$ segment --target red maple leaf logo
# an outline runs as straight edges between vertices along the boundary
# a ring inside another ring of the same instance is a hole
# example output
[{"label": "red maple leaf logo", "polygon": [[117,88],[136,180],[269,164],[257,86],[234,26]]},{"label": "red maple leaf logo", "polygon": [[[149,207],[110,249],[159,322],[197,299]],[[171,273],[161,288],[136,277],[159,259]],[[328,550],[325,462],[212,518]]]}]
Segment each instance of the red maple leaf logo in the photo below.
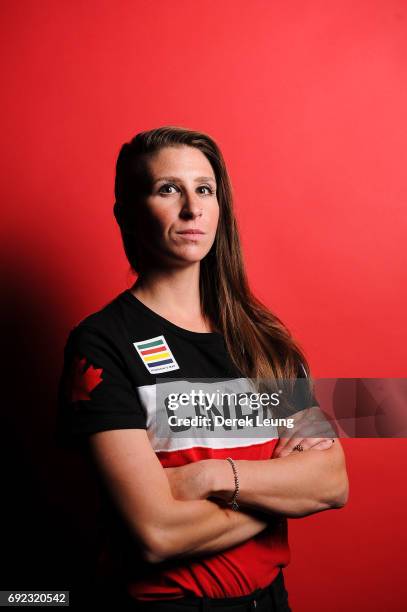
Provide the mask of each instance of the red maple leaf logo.
[{"label": "red maple leaf logo", "polygon": [[104,368],[95,368],[91,364],[85,371],[86,362],[86,358],[81,358],[77,356],[73,359],[70,382],[70,387],[71,401],[76,402],[80,400],[91,400],[90,394],[96,386],[102,382],[101,374],[102,374]]}]

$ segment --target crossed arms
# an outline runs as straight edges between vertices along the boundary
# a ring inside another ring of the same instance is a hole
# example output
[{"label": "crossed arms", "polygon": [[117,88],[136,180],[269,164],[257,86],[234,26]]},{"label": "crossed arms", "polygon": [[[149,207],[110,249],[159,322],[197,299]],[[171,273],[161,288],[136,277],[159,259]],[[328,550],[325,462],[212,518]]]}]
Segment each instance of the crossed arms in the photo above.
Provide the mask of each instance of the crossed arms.
[{"label": "crossed arms", "polygon": [[89,436],[89,450],[91,458],[109,493],[131,530],[145,559],[152,564],[171,558],[186,557],[218,552],[243,542],[265,529],[277,514],[298,517],[329,509],[342,507],[348,499],[348,482],[344,454],[338,438],[330,448],[324,448],[324,442],[301,453],[290,451],[290,445],[281,440],[277,446],[272,460],[246,461],[236,460],[240,483],[239,503],[242,510],[235,512],[226,506],[234,491],[234,478],[229,462],[222,459],[208,459],[175,468],[163,468],[152,447],[145,429],[123,429],[98,432]]}]

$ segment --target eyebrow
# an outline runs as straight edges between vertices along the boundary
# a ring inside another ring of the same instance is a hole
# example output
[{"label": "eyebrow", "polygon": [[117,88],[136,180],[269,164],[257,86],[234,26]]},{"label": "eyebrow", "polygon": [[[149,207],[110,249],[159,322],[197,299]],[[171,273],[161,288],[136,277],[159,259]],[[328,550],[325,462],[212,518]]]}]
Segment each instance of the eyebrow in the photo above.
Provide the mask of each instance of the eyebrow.
[{"label": "eyebrow", "polygon": [[[178,181],[182,180],[177,177],[173,176],[163,176],[165,177],[160,177],[153,181],[153,185],[154,184],[162,180],[174,181]],[[212,177],[202,176],[201,177],[197,177],[194,181],[194,182],[207,181],[211,181],[216,184],[216,180]]]}]

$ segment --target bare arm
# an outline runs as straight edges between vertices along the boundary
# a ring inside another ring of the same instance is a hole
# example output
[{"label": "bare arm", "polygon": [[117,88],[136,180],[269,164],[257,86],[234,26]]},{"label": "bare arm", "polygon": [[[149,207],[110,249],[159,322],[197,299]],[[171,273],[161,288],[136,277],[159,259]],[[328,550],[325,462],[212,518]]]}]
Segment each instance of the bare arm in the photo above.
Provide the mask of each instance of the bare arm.
[{"label": "bare arm", "polygon": [[[305,452],[292,452],[286,456],[269,460],[235,460],[240,483],[238,501],[243,507],[261,509],[266,512],[276,512],[292,517],[300,517],[324,510],[343,507],[348,499],[349,486],[343,449],[338,438],[329,449],[321,450],[310,449]],[[206,480],[208,484],[206,493],[208,497],[213,496],[226,500],[231,499],[234,489],[234,479],[230,464],[224,460],[203,460],[207,474]]]},{"label": "bare arm", "polygon": [[242,543],[256,535],[263,530],[269,523],[270,519],[267,515],[259,513],[251,509],[250,514],[246,511],[238,512],[225,508],[224,510],[229,518],[230,522],[229,528],[220,535],[212,538],[185,552],[173,554],[172,557],[200,556],[206,554],[220,552],[238,544]]},{"label": "bare arm", "polygon": [[173,497],[164,469],[152,448],[146,431],[142,429],[125,429],[99,432],[89,436],[89,448],[91,457],[109,492],[142,549],[145,559],[153,564],[167,558],[217,552],[243,542],[263,530],[267,525],[267,517],[247,512],[237,513],[211,500],[201,499],[183,501],[177,500]]}]

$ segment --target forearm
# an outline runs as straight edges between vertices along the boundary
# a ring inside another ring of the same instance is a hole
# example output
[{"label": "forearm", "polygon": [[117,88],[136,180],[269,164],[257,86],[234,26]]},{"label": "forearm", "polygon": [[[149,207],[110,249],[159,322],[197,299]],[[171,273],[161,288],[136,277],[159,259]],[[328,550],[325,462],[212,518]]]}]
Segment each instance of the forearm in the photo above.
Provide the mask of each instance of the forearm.
[{"label": "forearm", "polygon": [[[207,538],[202,536],[201,527],[201,523],[199,523],[199,538],[197,538],[196,525],[190,534],[184,529],[178,532],[175,529],[172,534],[173,539],[172,550],[167,552],[166,557],[177,558],[182,557],[199,556],[223,551],[231,547],[242,543],[264,530],[268,524],[267,517],[250,513],[244,511],[236,512],[230,509],[224,508],[222,510],[226,518],[224,522],[223,517],[219,523],[222,531],[217,530],[217,525],[219,518],[217,514],[212,518],[208,517],[207,532]],[[217,535],[209,535],[215,533],[214,528],[218,532]],[[216,502],[210,502],[216,506]]]},{"label": "forearm", "polygon": [[[103,467],[112,465],[114,456],[102,448],[97,447],[94,455],[90,448],[85,446],[85,455],[93,469],[98,484],[111,500],[129,526],[137,547],[146,560],[152,563],[156,563],[172,557],[217,552],[243,542],[257,534],[267,526],[269,518],[260,512],[247,512],[237,513],[230,509],[219,499],[208,500],[204,494],[207,487],[202,468],[202,461],[189,467],[198,468],[196,478],[200,485],[204,483],[201,496],[182,501],[174,496],[166,476],[172,469],[162,471],[162,467],[151,480],[149,490],[140,495],[131,475],[114,472],[107,477]],[[172,468],[177,472],[180,468]],[[189,468],[187,464],[183,469]]]},{"label": "forearm", "polygon": [[185,501],[173,500],[170,505],[166,507],[166,513],[154,528],[154,537],[152,545],[146,555],[148,561],[154,563],[162,561],[168,558],[191,556],[222,551],[230,547],[244,542],[264,529],[268,524],[266,516],[253,512],[236,512],[228,508],[223,507],[214,501],[207,500]]},{"label": "forearm", "polygon": [[[238,499],[239,504],[243,507],[260,509],[265,512],[274,512],[293,517],[300,517],[331,508],[342,507],[346,502],[348,491],[348,483],[342,449],[311,450],[300,453],[296,452],[284,457],[267,460],[235,460],[238,472],[240,489]],[[234,479],[230,464],[224,460],[211,460],[208,464],[211,474],[208,496],[214,496],[228,501],[232,496],[234,491]]]}]

